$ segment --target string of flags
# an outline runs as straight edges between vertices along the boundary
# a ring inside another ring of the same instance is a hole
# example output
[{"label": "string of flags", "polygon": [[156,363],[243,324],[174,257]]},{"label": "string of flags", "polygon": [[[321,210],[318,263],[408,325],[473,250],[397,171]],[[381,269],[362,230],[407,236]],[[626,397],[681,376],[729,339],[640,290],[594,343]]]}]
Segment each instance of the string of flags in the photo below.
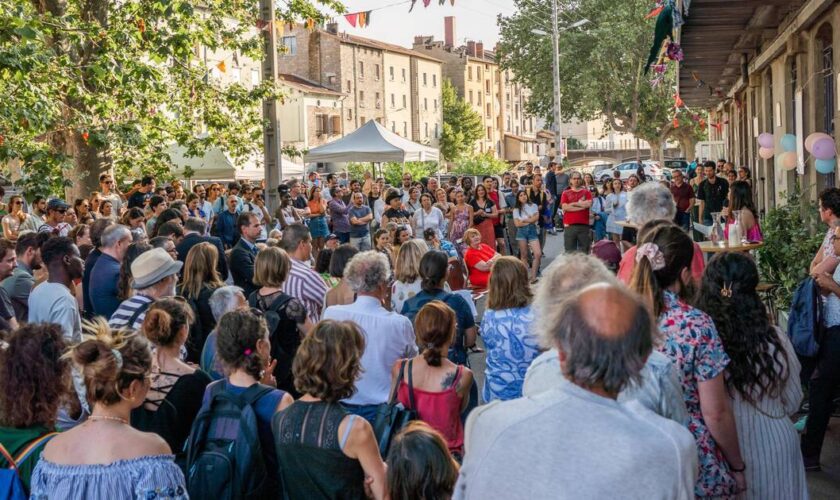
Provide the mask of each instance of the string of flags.
[{"label": "string of flags", "polygon": [[[403,0],[376,8],[368,10],[349,13],[344,15],[344,19],[354,28],[364,28],[370,26],[371,17],[371,13],[375,11],[407,4],[410,4],[408,12],[412,12],[418,0]],[[433,0],[423,0],[423,4],[424,8],[428,8]],[[438,0],[438,4],[441,6],[445,5],[447,0]],[[450,5],[455,6],[455,0],[449,0]]]},{"label": "string of flags", "polygon": [[351,26],[356,27],[363,28],[370,25],[371,11],[369,10],[362,12],[358,12],[347,14],[344,17]]}]

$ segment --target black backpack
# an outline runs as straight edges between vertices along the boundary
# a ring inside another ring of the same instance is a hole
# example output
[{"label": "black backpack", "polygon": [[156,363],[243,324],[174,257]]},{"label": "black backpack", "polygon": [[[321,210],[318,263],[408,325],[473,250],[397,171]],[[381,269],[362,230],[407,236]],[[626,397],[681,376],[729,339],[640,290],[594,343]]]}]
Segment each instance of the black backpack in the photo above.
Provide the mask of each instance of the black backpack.
[{"label": "black backpack", "polygon": [[301,337],[297,322],[289,318],[285,309],[293,298],[282,291],[271,303],[267,303],[266,298],[259,295],[257,290],[248,297],[249,306],[263,311],[268,328],[271,347],[271,358],[277,361],[274,373],[277,384],[277,388],[289,393],[295,398],[301,396],[294,387],[292,371],[292,364],[294,357],[301,342]]},{"label": "black backpack", "polygon": [[209,401],[199,412],[193,424],[186,446],[187,459],[186,464],[187,488],[191,497],[218,500],[225,500],[237,498],[260,498],[265,496],[269,480],[258,432],[257,417],[252,404],[272,391],[271,387],[256,383],[239,396],[226,391],[226,380],[221,380],[208,385]]}]

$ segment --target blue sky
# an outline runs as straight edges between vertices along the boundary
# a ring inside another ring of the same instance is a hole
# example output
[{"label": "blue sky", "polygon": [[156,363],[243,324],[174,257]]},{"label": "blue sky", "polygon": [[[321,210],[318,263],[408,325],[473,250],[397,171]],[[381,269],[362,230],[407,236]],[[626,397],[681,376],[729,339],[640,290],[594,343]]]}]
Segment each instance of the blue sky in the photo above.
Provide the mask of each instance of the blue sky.
[{"label": "blue sky", "polygon": [[353,28],[342,16],[338,16],[339,30],[361,36],[409,47],[411,46],[415,35],[434,35],[435,39],[443,40],[444,16],[456,16],[456,36],[461,44],[466,39],[483,41],[486,48],[492,48],[498,40],[498,29],[496,25],[497,14],[509,15],[514,12],[513,0],[455,0],[455,6],[450,5],[450,0],[445,0],[444,5],[439,5],[438,0],[432,0],[428,8],[423,8],[423,0],[418,0],[412,12],[408,14],[409,2],[403,3],[399,0],[344,0],[348,12],[362,11],[399,3],[401,4],[371,12],[372,24],[366,28]]}]

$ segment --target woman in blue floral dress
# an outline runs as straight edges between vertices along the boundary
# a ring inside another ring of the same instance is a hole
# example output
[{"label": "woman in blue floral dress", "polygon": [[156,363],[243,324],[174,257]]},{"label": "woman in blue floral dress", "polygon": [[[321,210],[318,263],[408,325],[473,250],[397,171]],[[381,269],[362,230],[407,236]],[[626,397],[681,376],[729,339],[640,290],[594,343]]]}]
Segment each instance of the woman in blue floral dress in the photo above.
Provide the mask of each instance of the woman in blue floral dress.
[{"label": "woman in blue floral dress", "polygon": [[531,333],[531,324],[534,318],[531,306],[532,295],[530,289],[527,269],[523,263],[514,257],[499,257],[493,265],[489,279],[487,308],[481,323],[482,336],[487,350],[485,377],[485,383],[482,396],[485,402],[514,399],[522,396],[522,386],[528,366],[540,353],[536,336]]},{"label": "woman in blue floral dress", "polygon": [[747,487],[744,472],[746,466],[742,458],[730,399],[724,384],[724,371],[730,360],[726,353],[710,316],[684,302],[680,296],[691,277],[690,268],[693,255],[693,243],[686,233],[671,222],[660,221],[648,223],[641,228],[634,272],[630,286],[648,300],[658,320],[659,329],[663,337],[659,349],[670,358],[677,368],[689,417],[688,428],[694,436],[698,447],[700,468],[694,494],[699,498],[733,498]]}]

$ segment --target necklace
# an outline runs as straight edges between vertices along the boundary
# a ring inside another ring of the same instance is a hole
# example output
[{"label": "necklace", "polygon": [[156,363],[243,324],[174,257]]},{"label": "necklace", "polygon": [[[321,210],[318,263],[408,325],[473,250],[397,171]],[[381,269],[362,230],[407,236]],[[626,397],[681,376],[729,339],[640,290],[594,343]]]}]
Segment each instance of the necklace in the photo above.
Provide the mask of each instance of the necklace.
[{"label": "necklace", "polygon": [[88,420],[92,421],[103,420],[107,420],[119,422],[127,425],[129,424],[128,420],[121,417],[112,416],[104,415],[89,415]]}]

